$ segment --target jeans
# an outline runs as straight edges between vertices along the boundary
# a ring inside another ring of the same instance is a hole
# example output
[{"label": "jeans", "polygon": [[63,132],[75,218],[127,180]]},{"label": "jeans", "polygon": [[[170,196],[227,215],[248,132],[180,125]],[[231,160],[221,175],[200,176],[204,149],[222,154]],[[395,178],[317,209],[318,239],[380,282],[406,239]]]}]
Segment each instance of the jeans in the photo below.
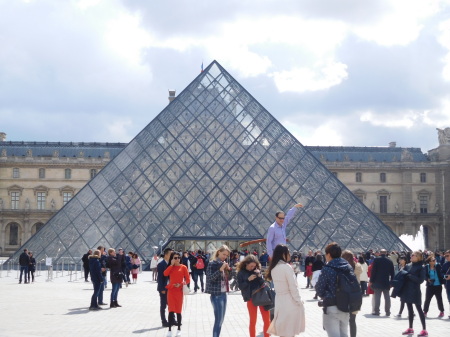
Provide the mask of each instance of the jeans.
[{"label": "jeans", "polygon": [[20,266],[20,276],[19,281],[21,284],[22,280],[22,274],[24,274],[24,282],[27,283],[28,281],[28,266]]},{"label": "jeans", "polygon": [[104,303],[103,300],[104,283],[105,282],[102,282],[101,281],[99,290],[98,295],[98,303]]},{"label": "jeans", "polygon": [[98,299],[100,291],[100,290],[102,283],[98,281],[94,282],[92,282],[93,284],[94,289],[93,294],[91,298],[91,302],[90,306],[91,308],[96,307],[98,307]]},{"label": "jeans", "polygon": [[367,291],[367,282],[365,281],[360,281],[360,285],[362,293],[362,295],[365,295]]},{"label": "jeans", "polygon": [[350,336],[351,337],[356,337],[357,335],[356,317],[356,314],[350,313],[349,314],[350,318],[349,318]]},{"label": "jeans", "polygon": [[112,283],[111,297],[111,301],[117,301],[117,298],[121,283]]},{"label": "jeans", "polygon": [[203,275],[203,270],[196,270],[192,272],[193,279],[194,283],[194,291],[196,291],[199,289],[200,289],[198,285],[198,279],[199,277],[200,281],[202,292],[204,288]]},{"label": "jeans", "polygon": [[374,288],[374,300],[375,298],[374,304],[373,313],[378,314],[380,313],[380,309],[381,295],[383,293],[385,304],[385,311],[388,316],[390,313],[391,304],[390,300],[389,289],[384,289]]},{"label": "jeans", "polygon": [[167,320],[165,314],[166,309],[167,305],[167,292],[163,293],[159,292],[160,296],[160,315],[162,323],[167,323]]},{"label": "jeans", "polygon": [[84,267],[84,276],[86,282],[88,279],[89,274],[90,270],[89,265],[88,267]]},{"label": "jeans", "polygon": [[224,292],[219,295],[211,295],[210,299],[213,307],[215,319],[213,329],[213,337],[219,337],[220,335],[222,323],[223,323],[225,315],[227,302],[227,294]]},{"label": "jeans", "polygon": [[450,280],[447,280],[445,284],[447,296],[448,301],[450,304]]},{"label": "jeans", "polygon": [[328,337],[348,337],[349,313],[343,312],[338,309],[337,306],[331,306],[327,308],[327,313],[323,315],[323,328],[326,330]]},{"label": "jeans", "polygon": [[432,285],[428,285],[426,288],[426,296],[423,309],[424,312],[428,312],[431,300],[433,296],[436,296],[437,304],[438,304],[438,308],[440,312],[444,312],[444,309],[442,297],[442,285],[436,286]]}]

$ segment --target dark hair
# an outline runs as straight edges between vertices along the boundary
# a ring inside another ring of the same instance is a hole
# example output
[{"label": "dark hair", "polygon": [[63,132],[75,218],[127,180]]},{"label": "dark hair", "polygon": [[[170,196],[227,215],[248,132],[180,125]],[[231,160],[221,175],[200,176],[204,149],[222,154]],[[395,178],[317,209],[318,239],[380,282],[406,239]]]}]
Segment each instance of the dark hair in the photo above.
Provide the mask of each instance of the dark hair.
[{"label": "dark hair", "polygon": [[254,268],[261,269],[261,265],[259,261],[256,256],[255,256],[251,254],[249,255],[248,255],[237,265],[237,269],[238,273],[240,270],[245,270],[248,264],[252,263],[256,263],[256,267]]},{"label": "dark hair", "polygon": [[278,218],[279,215],[282,214],[286,214],[282,211],[279,211],[275,213],[275,216]]},{"label": "dark hair", "polygon": [[322,261],[323,258],[321,254],[319,254],[316,256],[316,260],[321,261]]},{"label": "dark hair", "polygon": [[273,268],[277,265],[280,260],[287,262],[284,256],[289,254],[289,250],[287,246],[282,244],[278,244],[275,248],[273,252],[273,256],[268,269],[267,270],[266,275],[266,279],[268,280],[272,280],[271,276],[271,272]]},{"label": "dark hair", "polygon": [[354,271],[355,267],[354,256],[352,252],[349,250],[344,250],[341,256],[350,264]]},{"label": "dark hair", "polygon": [[168,263],[169,267],[171,264],[171,262],[174,256],[177,255],[181,257],[180,253],[173,251],[170,256]]},{"label": "dark hair", "polygon": [[359,256],[358,261],[361,265],[362,264],[366,263],[366,262],[363,256]]},{"label": "dark hair", "polygon": [[331,258],[336,258],[341,257],[342,251],[339,245],[335,242],[332,242],[326,246],[325,250],[325,254],[330,254]]},{"label": "dark hair", "polygon": [[173,252],[173,249],[169,247],[166,247],[164,250],[164,255],[168,254],[169,252]]}]

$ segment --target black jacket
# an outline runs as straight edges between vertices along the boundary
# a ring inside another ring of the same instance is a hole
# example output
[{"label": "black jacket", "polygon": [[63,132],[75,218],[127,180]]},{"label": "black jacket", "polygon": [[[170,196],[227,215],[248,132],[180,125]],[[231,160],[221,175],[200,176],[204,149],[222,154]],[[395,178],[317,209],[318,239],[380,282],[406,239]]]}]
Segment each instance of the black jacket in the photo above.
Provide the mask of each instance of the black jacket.
[{"label": "black jacket", "polygon": [[30,260],[29,265],[29,271],[34,272],[35,272],[36,268],[36,261],[34,257],[30,257],[29,260]]},{"label": "black jacket", "polygon": [[83,268],[87,269],[87,267],[88,269],[90,264],[89,261],[89,253],[87,253],[83,255],[81,261],[82,259],[83,264]]},{"label": "black jacket", "polygon": [[89,270],[92,282],[96,282],[100,283],[103,282],[103,277],[102,277],[100,260],[99,258],[92,255],[88,257],[89,266]]},{"label": "black jacket", "polygon": [[318,270],[322,270],[323,266],[324,266],[324,262],[321,260],[317,260],[317,259],[313,262],[312,269],[313,272]]},{"label": "black jacket", "polygon": [[118,255],[114,256],[109,256],[107,260],[107,266],[110,270],[110,279],[111,283],[115,284],[116,283],[122,283],[123,279],[119,276],[119,272],[123,274],[122,269],[122,265],[123,255],[116,254]]},{"label": "black jacket", "polygon": [[393,289],[391,295],[392,298],[398,297],[406,281],[406,276],[408,273],[407,271],[402,269],[396,274],[392,282]]},{"label": "black jacket", "polygon": [[252,292],[260,287],[264,282],[264,281],[261,276],[261,274],[253,280],[251,281],[248,280],[249,277],[254,274],[254,272],[243,269],[245,270],[240,270],[237,275],[237,280],[240,291],[245,303],[251,299]]},{"label": "black jacket", "polygon": [[[439,279],[441,285],[445,285],[445,281],[444,276],[442,272],[442,266],[438,263],[435,264],[435,269]],[[430,279],[429,271],[430,271],[429,265],[426,265],[425,268],[426,286],[430,286],[435,285],[427,281]]]},{"label": "black jacket", "polygon": [[416,304],[421,305],[421,295],[420,284],[424,282],[426,275],[425,269],[422,265],[422,261],[414,263],[410,263],[403,269],[409,273],[405,277],[406,281],[403,287],[400,292],[400,299],[406,303],[412,303]]},{"label": "black jacket", "polygon": [[157,291],[161,292],[162,291],[167,291],[166,286],[168,283],[169,277],[164,276],[164,272],[165,270],[168,266],[167,262],[163,259],[157,266]]},{"label": "black jacket", "polygon": [[19,257],[19,262],[20,266],[27,267],[29,266],[30,259],[28,254],[25,252],[23,252]]},{"label": "black jacket", "polygon": [[393,262],[384,255],[381,255],[381,257],[375,258],[372,264],[373,264],[370,280],[372,284],[372,288],[377,289],[390,289],[391,282],[394,278],[395,274]]}]

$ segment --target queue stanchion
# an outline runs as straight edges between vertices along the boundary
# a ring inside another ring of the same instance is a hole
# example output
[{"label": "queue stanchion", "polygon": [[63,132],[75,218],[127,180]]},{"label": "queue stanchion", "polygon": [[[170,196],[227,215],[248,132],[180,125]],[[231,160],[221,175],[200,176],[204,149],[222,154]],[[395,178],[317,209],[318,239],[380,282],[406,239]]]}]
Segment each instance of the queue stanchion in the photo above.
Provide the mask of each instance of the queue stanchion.
[{"label": "queue stanchion", "polygon": [[45,263],[47,267],[47,277],[46,282],[52,282],[53,280],[53,270],[52,259],[51,257],[47,257],[45,260]]}]

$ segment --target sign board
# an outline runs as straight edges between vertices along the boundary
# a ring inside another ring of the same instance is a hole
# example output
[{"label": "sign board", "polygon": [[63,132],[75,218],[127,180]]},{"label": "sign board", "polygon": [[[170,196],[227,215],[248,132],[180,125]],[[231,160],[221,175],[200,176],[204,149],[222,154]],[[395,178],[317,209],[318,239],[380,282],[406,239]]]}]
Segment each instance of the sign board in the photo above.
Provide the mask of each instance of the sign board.
[{"label": "sign board", "polygon": [[46,260],[46,266],[52,266],[52,258],[51,257],[47,257]]}]

